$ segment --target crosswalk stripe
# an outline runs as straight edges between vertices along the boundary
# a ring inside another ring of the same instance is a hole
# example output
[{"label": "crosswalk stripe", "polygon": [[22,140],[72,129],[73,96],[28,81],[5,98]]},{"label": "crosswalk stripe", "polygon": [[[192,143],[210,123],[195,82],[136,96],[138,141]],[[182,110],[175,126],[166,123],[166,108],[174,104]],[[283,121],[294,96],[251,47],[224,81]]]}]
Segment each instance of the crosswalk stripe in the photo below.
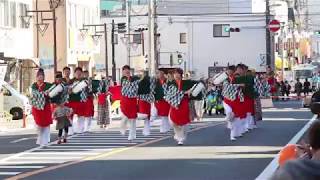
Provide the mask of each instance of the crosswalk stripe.
[{"label": "crosswalk stripe", "polygon": [[31,155],[29,156],[38,155],[95,155],[100,153],[98,152],[34,152],[30,153],[23,155],[26,156]]},{"label": "crosswalk stripe", "polygon": [[17,161],[12,161],[10,158],[10,162],[4,162],[0,164],[1,165],[19,165],[19,164],[23,165],[28,164],[58,164],[66,162],[66,160],[54,160],[56,161],[52,160],[48,161],[49,160],[37,160],[39,161],[33,160],[23,160],[19,161],[17,158]]},{"label": "crosswalk stripe", "polygon": [[[55,149],[64,148],[70,148],[68,147],[73,148],[77,147],[80,148],[84,147],[85,148],[89,148],[89,147],[93,149],[96,148],[121,148],[126,146],[120,146],[122,145],[116,146],[94,146],[80,145],[76,146],[72,145],[68,145],[64,146],[50,146],[50,148],[55,148]],[[41,150],[48,150],[49,148],[45,148],[47,149],[38,149]]]},{"label": "crosswalk stripe", "polygon": [[[57,144],[54,141],[45,147],[39,147],[28,150],[3,159],[0,162],[0,175],[13,176],[20,174],[19,169],[27,171],[31,169],[38,169],[45,168],[51,165],[60,164],[70,162],[87,157],[98,155],[102,153],[125,147],[132,146],[166,136],[173,136],[173,130],[163,133],[160,132],[158,123],[157,125],[152,125],[149,136],[143,136],[143,128],[138,127],[136,133],[137,138],[131,141],[128,140],[128,130],[124,136],[120,132],[118,128],[113,128],[106,130],[101,130],[93,132],[73,135],[68,138],[68,142],[65,144]],[[201,122],[193,123],[188,127],[191,129],[205,125],[212,122]],[[6,170],[1,173],[1,169]],[[14,172],[9,172],[9,170],[16,171]]]},{"label": "crosswalk stripe", "polygon": [[35,152],[53,152],[51,151],[56,152],[58,152],[71,151],[75,153],[79,152],[94,151],[100,152],[101,151],[111,151],[114,149],[109,149],[101,148],[97,149],[97,148],[86,149],[80,148],[82,149],[77,148],[79,149],[75,148],[55,148],[51,149],[40,149],[37,151]]},{"label": "crosswalk stripe", "polygon": [[44,166],[15,166],[11,165],[13,166],[0,166],[0,169],[38,169],[46,167]]},{"label": "crosswalk stripe", "polygon": [[[106,140],[102,139],[103,140],[95,139],[89,139],[85,140],[83,139],[79,140],[75,139],[70,139],[68,143],[81,142],[84,144],[88,142],[104,142],[108,143],[106,142],[115,143],[125,143],[129,141],[126,139],[115,139],[117,140],[111,139]],[[131,141],[133,142],[145,142],[145,140],[137,139],[133,140]]]},{"label": "crosswalk stripe", "polygon": [[19,174],[22,172],[0,172],[0,175],[12,175],[10,176]]},{"label": "crosswalk stripe", "polygon": [[11,159],[11,161],[23,159],[21,160],[27,160],[25,159],[32,160],[43,160],[41,159],[48,160],[61,160],[74,159],[78,159],[82,157],[80,156],[65,156],[61,157],[63,156],[58,157],[60,156],[55,157],[49,156],[51,157],[46,156],[42,157],[38,157],[37,155],[37,157],[29,156],[25,157],[27,156],[21,156],[15,159]]},{"label": "crosswalk stripe", "polygon": [[93,142],[84,142],[86,143],[78,142],[70,142],[67,144],[73,144],[71,145],[76,144],[111,144],[115,145],[113,144],[126,145],[133,145],[138,143],[129,142],[125,142],[123,143],[119,142],[121,143],[115,142],[101,142],[97,143]]}]

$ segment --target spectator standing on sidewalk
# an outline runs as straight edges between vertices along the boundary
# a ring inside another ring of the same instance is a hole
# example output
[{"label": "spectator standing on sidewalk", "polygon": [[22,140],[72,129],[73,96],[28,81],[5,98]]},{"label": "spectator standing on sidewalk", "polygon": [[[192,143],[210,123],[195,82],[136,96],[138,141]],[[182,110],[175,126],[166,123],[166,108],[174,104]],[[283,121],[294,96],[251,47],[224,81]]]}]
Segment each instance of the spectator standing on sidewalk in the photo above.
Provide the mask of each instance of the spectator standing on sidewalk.
[{"label": "spectator standing on sidewalk", "polygon": [[297,81],[295,85],[295,92],[299,98],[301,95],[301,93],[303,89],[303,86],[298,77],[297,80]]},{"label": "spectator standing on sidewalk", "polygon": [[[272,179],[273,180],[319,180],[320,178],[320,138],[320,120],[316,120],[311,126],[309,130],[309,134],[308,137],[310,145],[310,149],[309,147],[304,147],[304,150],[301,154],[301,158],[294,160],[290,160],[284,164],[284,166],[279,169],[275,174]],[[305,154],[307,154],[311,155],[311,158],[306,158]],[[301,150],[296,150],[299,151]]]}]

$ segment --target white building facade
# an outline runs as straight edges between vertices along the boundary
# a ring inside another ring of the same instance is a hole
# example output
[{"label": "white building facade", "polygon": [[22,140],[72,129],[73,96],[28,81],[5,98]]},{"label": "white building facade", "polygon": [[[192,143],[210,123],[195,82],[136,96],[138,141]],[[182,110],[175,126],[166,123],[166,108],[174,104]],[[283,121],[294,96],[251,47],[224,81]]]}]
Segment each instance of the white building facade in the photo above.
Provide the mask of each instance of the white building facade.
[{"label": "white building facade", "polygon": [[[170,68],[179,67],[192,74],[194,78],[206,77],[211,76],[216,67],[224,67],[234,64],[243,63],[258,71],[264,71],[266,66],[266,26],[265,3],[260,0],[240,2],[228,0],[210,1],[201,0],[197,1],[191,1],[185,0],[180,2],[167,0],[169,1],[161,1],[157,3],[157,16],[156,20],[157,24],[158,42],[157,41],[158,63],[160,68]],[[130,50],[130,64],[134,69],[147,68],[149,58],[145,58],[148,53],[148,31],[138,32],[134,31],[140,28],[148,28],[147,6],[143,5],[133,5],[131,13]],[[128,64],[127,59],[127,40],[122,41],[125,35],[120,33],[116,33],[115,37],[118,38],[115,48],[115,53],[116,67],[118,70],[117,77],[119,77],[120,69],[123,65]],[[126,18],[122,16],[118,16],[113,14],[113,16],[102,17],[102,22],[111,23],[112,19],[117,23],[126,23]],[[109,66],[112,63],[111,38],[110,34],[108,54]],[[228,32],[232,28],[237,32]],[[141,38],[144,42],[139,42]]]}]

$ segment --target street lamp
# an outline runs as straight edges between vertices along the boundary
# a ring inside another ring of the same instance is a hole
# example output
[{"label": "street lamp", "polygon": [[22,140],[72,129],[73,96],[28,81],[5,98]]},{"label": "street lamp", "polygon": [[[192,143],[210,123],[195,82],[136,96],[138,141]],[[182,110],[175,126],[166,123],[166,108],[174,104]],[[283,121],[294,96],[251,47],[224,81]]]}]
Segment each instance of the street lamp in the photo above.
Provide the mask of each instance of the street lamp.
[{"label": "street lamp", "polygon": [[[96,42],[103,36],[99,33],[104,33],[105,41],[105,63],[106,73],[106,77],[110,76],[109,75],[108,70],[108,57],[107,36],[107,24],[106,23],[102,24],[83,24],[83,28],[78,30],[82,33],[87,33],[89,27],[94,27],[94,34],[92,35],[91,36],[93,40],[94,41]],[[97,31],[97,27],[103,27],[103,31]]]},{"label": "street lamp", "polygon": [[[38,14],[40,13],[41,21],[41,23],[36,24],[37,28],[37,29],[41,34],[43,36],[49,25],[49,23],[43,23],[46,21],[53,21],[53,29],[54,43],[53,47],[54,53],[54,73],[58,72],[57,71],[57,46],[56,48],[57,43],[56,28],[56,24],[55,7],[56,9],[59,5],[61,1],[62,0],[51,0],[49,1],[51,10],[26,10],[26,12],[24,16],[21,16],[22,19],[26,24],[28,26],[30,25],[30,21],[32,17],[29,13],[36,13],[38,18]],[[50,13],[52,14],[51,18],[43,18],[43,14],[45,13]]]}]

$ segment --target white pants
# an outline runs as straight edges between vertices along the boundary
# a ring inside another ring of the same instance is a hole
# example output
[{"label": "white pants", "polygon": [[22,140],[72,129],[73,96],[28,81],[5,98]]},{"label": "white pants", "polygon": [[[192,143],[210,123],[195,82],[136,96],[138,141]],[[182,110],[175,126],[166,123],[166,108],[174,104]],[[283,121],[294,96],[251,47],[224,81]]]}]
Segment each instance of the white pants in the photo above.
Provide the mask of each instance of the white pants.
[{"label": "white pants", "polygon": [[246,123],[246,128],[250,130],[254,129],[255,125],[254,117],[250,114],[252,113],[247,113],[247,115],[246,120],[247,118]]},{"label": "white pants", "polygon": [[165,133],[168,132],[171,128],[171,126],[169,122],[169,118],[166,116],[160,116],[161,121],[160,130],[161,133]]},{"label": "white pants", "polygon": [[123,116],[120,124],[120,131],[122,135],[125,135],[127,129],[127,125],[129,122],[129,131],[128,140],[131,140],[136,139],[136,119],[129,119],[125,116]]},{"label": "white pants", "polygon": [[145,119],[144,121],[144,125],[143,134],[145,136],[149,136],[150,134],[150,120],[149,119]]},{"label": "white pants", "polygon": [[234,118],[234,114],[230,106],[224,102],[223,101],[224,110],[226,114],[227,128],[231,129],[233,125],[232,124],[231,122]]},{"label": "white pants", "polygon": [[84,128],[84,132],[89,132],[90,131],[93,118],[94,117],[86,117],[85,120]]},{"label": "white pants", "polygon": [[233,118],[235,119],[231,122],[230,123],[230,128],[231,126],[230,131],[231,129],[230,134],[230,138],[233,138],[241,136],[243,132],[242,133],[243,129],[243,120],[239,118]]},{"label": "white pants", "polygon": [[48,144],[50,141],[50,126],[46,127],[39,127],[38,125],[37,129],[37,133],[38,135],[36,144],[41,145],[39,146],[44,146]]},{"label": "white pants", "polygon": [[188,126],[187,125],[181,126],[175,124],[174,122],[170,121],[172,126],[174,130],[175,136],[174,134],[174,139],[179,142],[184,142],[186,140],[187,136],[187,130]]},{"label": "white pants", "polygon": [[203,116],[204,110],[203,105],[204,107],[204,100],[195,100],[194,103],[195,110],[196,112],[197,118],[201,119]]},{"label": "white pants", "polygon": [[75,130],[76,133],[80,133],[80,134],[84,132],[85,128],[85,124],[86,118],[82,116],[79,116],[75,124],[76,124],[76,129],[75,127],[76,132]]}]

